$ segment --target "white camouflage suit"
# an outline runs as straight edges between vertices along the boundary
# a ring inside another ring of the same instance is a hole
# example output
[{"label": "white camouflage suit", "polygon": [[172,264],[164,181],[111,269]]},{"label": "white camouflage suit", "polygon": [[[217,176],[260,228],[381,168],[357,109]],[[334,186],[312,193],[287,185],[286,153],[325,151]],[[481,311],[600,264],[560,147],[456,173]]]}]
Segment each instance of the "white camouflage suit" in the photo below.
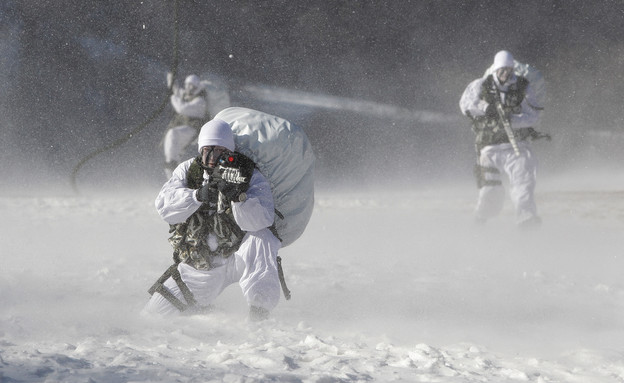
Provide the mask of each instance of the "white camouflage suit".
[{"label": "white camouflage suit", "polygon": [[[518,141],[520,156],[516,155],[510,142],[486,146],[481,149],[479,157],[479,164],[483,167],[492,167],[497,169],[500,173],[488,172],[484,173],[487,181],[501,181],[501,174],[506,174],[509,180],[510,196],[516,212],[517,222],[520,226],[528,222],[539,221],[534,195],[536,183],[537,162],[526,140]],[[475,212],[477,220],[484,221],[499,214],[503,208],[505,193],[502,184],[497,185],[485,185],[480,188]],[[468,85],[461,98],[459,105],[462,113],[473,118],[484,116],[488,103],[480,98],[481,87],[486,77],[475,80]],[[535,127],[539,120],[539,111],[530,106],[538,104],[531,102],[534,96],[530,84],[526,89],[525,97],[521,104],[521,112],[509,115],[512,129]],[[517,79],[514,74],[505,84],[501,84],[494,73],[494,80],[504,102],[505,93],[511,84],[515,83]],[[508,55],[507,60],[511,60],[513,68],[513,58],[505,51]]]},{"label": "white camouflage suit", "polygon": [[[274,204],[269,183],[263,175],[256,169],[253,174],[247,194],[247,199],[243,202],[232,202],[232,209],[235,220],[241,229],[247,232],[238,250],[227,258],[217,256],[214,261],[218,266],[206,271],[196,269],[185,263],[178,264],[178,271],[200,306],[209,306],[228,285],[238,282],[249,305],[271,311],[278,303],[281,291],[276,257],[281,244],[268,228],[274,222]],[[170,180],[164,184],[155,202],[158,213],[169,225],[183,222],[195,212],[202,204],[196,197],[194,189],[187,188],[186,176],[193,158],[180,164],[175,170]],[[180,313],[177,309],[159,293],[154,293],[144,309],[143,314],[157,313],[162,314]],[[182,292],[171,277],[163,285],[184,303]],[[210,179],[204,171],[204,185]]]}]

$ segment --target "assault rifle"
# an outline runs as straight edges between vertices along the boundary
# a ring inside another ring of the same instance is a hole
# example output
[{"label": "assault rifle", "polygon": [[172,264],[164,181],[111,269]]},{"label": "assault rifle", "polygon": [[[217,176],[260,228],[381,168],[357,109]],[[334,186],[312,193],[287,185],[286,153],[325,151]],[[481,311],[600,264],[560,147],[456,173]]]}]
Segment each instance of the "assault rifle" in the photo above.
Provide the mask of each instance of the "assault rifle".
[{"label": "assault rifle", "polygon": [[520,156],[519,148],[513,131],[508,117],[503,107],[499,92],[499,96],[495,103],[496,110],[499,116],[501,122],[516,156]]}]

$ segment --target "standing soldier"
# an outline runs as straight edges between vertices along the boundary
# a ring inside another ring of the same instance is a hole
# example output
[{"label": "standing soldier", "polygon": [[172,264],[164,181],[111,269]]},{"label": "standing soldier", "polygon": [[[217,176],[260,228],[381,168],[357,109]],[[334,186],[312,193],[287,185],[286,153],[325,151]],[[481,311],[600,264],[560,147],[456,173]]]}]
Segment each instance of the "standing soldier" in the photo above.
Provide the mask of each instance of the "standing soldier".
[{"label": "standing soldier", "polygon": [[533,128],[539,121],[542,108],[531,85],[526,77],[515,74],[513,68],[517,65],[511,53],[503,50],[496,54],[489,74],[470,83],[465,90],[460,100],[460,111],[472,120],[472,128],[476,135],[477,163],[475,169],[479,191],[476,213],[477,222],[482,223],[499,214],[503,206],[505,195],[500,174],[504,173],[509,177],[510,196],[515,208],[517,223],[520,227],[529,227],[539,225],[542,219],[538,216],[534,195],[536,180],[537,162],[528,143],[528,139],[550,138],[550,136],[538,132]]},{"label": "standing soldier", "polygon": [[168,83],[172,88],[171,103],[176,113],[169,125],[163,141],[165,161],[165,171],[167,178],[171,177],[173,171],[181,161],[186,148],[191,144],[198,135],[199,131],[205,122],[211,118],[207,114],[207,92],[199,77],[193,74],[186,77],[183,89],[173,83],[170,73],[168,76]]}]

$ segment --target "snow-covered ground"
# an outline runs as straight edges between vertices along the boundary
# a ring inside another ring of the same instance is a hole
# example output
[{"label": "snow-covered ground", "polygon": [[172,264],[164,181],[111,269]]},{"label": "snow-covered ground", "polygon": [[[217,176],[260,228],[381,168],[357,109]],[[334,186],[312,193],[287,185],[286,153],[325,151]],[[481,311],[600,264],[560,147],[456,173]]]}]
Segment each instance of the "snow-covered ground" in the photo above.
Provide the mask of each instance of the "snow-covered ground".
[{"label": "snow-covered ground", "polygon": [[544,223],[540,230],[520,231],[515,228],[509,203],[502,216],[482,227],[473,225],[471,213],[476,191],[472,184],[412,188],[406,187],[389,194],[372,188],[357,192],[318,188],[315,211],[306,232],[297,242],[281,251],[287,280],[293,296],[290,301],[282,300],[270,319],[259,324],[246,321],[246,306],[236,285],[227,289],[210,315],[164,319],[140,317],[139,312],[148,298],[147,289],[171,263],[167,225],[158,217],[152,204],[158,188],[140,188],[131,192],[53,192],[47,197],[9,191],[0,194],[2,249],[0,275],[0,382],[333,382],[388,381],[429,382],[624,382],[624,184],[610,178],[603,184],[587,180],[583,174],[540,182],[537,198]]}]

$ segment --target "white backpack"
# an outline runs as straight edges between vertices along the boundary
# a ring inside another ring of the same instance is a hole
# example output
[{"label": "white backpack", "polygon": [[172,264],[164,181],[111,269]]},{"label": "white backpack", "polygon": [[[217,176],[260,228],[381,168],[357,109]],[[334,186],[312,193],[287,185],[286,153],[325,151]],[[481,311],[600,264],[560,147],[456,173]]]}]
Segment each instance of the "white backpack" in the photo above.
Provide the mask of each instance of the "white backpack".
[{"label": "white backpack", "polygon": [[276,210],[280,213],[275,218],[275,227],[282,242],[282,246],[286,246],[298,239],[305,229],[311,216],[314,205],[314,169],[315,157],[308,139],[303,130],[285,119],[262,112],[250,109],[238,107],[232,107],[221,110],[215,117],[228,123],[233,131],[237,151],[253,160],[261,173],[267,178],[271,185]]}]

